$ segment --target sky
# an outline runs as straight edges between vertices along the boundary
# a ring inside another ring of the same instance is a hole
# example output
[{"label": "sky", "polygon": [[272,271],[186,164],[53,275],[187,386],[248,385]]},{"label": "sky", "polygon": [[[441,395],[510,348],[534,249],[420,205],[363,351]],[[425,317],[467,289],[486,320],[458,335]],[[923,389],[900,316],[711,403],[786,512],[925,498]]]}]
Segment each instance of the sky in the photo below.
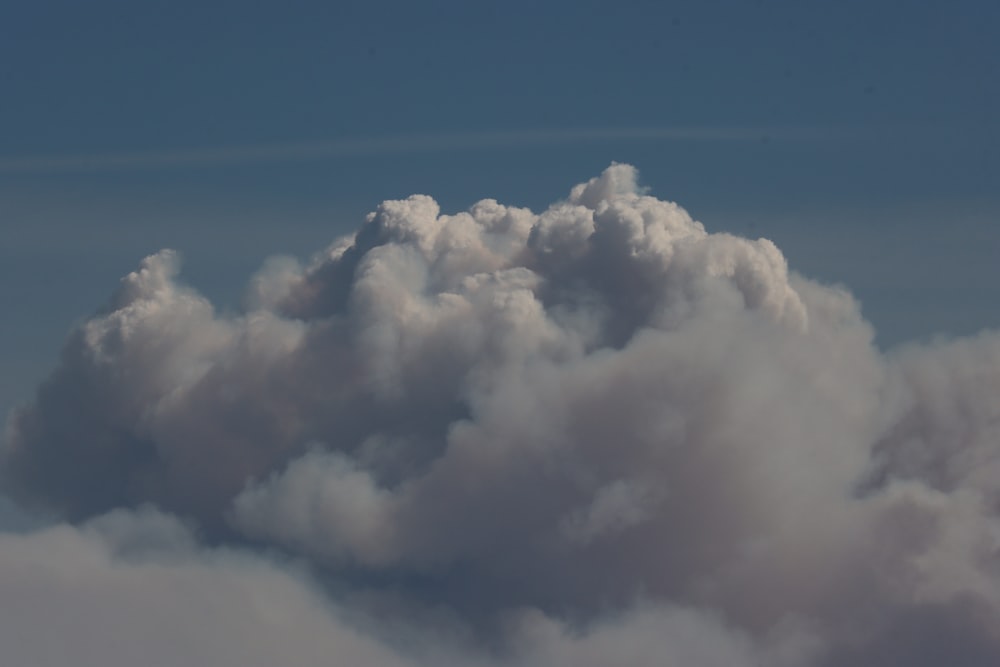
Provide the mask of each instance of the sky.
[{"label": "sky", "polygon": [[[177,649],[162,628],[175,623],[185,649],[161,663],[272,664],[428,664],[608,664],[627,650],[653,665],[664,649],[677,664],[794,667],[842,664],[993,664],[1000,653],[1000,581],[996,577],[996,460],[1000,310],[1000,6],[992,2],[591,1],[501,2],[49,2],[0,5],[0,413],[7,416],[0,457],[0,600],[0,644],[15,664],[128,664]],[[122,625],[120,642],[100,649],[87,640],[104,622]],[[92,626],[74,627],[73,613],[102,599]],[[30,628],[48,625],[65,640],[53,648]],[[183,620],[197,606],[207,620]]]},{"label": "sky", "polygon": [[635,164],[654,193],[681,203],[713,229],[772,237],[804,274],[852,286],[886,346],[939,333],[959,334],[997,325],[995,267],[998,167],[997,8],[989,1],[948,3],[845,2],[827,6],[761,0],[757,2],[426,2],[248,3],[10,2],[1,11],[0,58],[4,95],[0,121],[0,222],[4,229],[2,279],[4,373],[0,407],[27,399],[72,322],[87,315],[139,257],[169,246],[184,254],[186,279],[225,304],[238,304],[245,276],[271,253],[307,254],[358,224],[379,201],[425,191],[456,212],[487,195],[512,204],[541,206],[562,189],[618,161]]}]

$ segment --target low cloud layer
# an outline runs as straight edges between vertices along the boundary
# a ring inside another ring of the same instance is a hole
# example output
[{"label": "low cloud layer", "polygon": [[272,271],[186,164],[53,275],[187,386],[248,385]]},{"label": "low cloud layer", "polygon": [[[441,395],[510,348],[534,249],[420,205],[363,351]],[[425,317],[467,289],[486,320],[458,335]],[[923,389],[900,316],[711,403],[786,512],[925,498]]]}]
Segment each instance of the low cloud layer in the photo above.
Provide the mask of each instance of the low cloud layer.
[{"label": "low cloud layer", "polygon": [[[614,165],[539,214],[484,199],[466,212],[445,216],[427,195],[382,203],[354,235],[337,241],[306,265],[275,257],[251,280],[244,313],[223,314],[177,279],[178,261],[170,250],[145,259],[100,312],[70,334],[58,367],[31,403],[10,415],[0,461],[5,492],[25,506],[63,517],[54,528],[0,537],[0,581],[18,581],[4,590],[3,645],[17,664],[62,664],[80,654],[102,665],[135,664],[137,651],[162,656],[161,664],[753,665],[763,667],[831,667],[835,665],[996,665],[1000,654],[1000,334],[904,347],[882,355],[849,292],[793,275],[773,242],[709,233],[680,206],[644,194],[630,165]],[[102,623],[120,628],[105,642]]]}]

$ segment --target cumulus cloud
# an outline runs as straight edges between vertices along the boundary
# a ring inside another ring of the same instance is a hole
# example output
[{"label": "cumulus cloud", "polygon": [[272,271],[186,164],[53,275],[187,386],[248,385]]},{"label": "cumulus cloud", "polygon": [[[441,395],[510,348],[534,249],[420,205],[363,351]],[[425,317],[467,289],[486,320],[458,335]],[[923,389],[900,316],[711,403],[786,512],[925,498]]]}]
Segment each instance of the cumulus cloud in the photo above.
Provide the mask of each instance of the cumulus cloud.
[{"label": "cumulus cloud", "polygon": [[394,666],[411,664],[386,647],[360,634],[306,584],[304,578],[263,560],[224,551],[199,550],[189,529],[170,517],[147,511],[135,514],[117,511],[77,527],[62,525],[27,535],[0,536],[0,630],[4,663],[44,667],[70,664],[94,667],[112,665],[277,665],[364,664]]},{"label": "cumulus cloud", "polygon": [[[250,282],[245,313],[226,316],[177,279],[178,260],[169,250],[148,258],[126,278],[107,306],[70,334],[57,370],[8,421],[0,465],[5,490],[22,504],[61,515],[70,523],[43,532],[6,537],[13,555],[65,540],[61,580],[27,555],[12,566],[37,585],[24,596],[59,606],[106,599],[108,615],[148,616],[128,606],[163,595],[166,608],[197,605],[217,585],[212,618],[190,626],[184,642],[220,651],[217,665],[240,655],[233,632],[275,637],[305,665],[319,655],[338,655],[342,664],[652,664],[776,666],[995,664],[1000,660],[1000,334],[906,347],[882,355],[849,292],[790,273],[781,251],[771,242],[709,232],[680,206],[646,194],[629,165],[615,164],[540,213],[485,200],[453,216],[424,194],[379,205],[354,235],[338,240],[305,265],[288,258],[270,260]],[[126,645],[166,647],[156,629],[138,623]],[[246,604],[258,586],[279,588],[274,608]],[[115,573],[102,578],[74,572],[78,561]],[[158,577],[190,582],[156,590]],[[115,653],[102,664],[124,664],[129,653]],[[91,589],[70,582],[76,575],[96,582]],[[290,612],[274,611],[288,595]]]},{"label": "cumulus cloud", "polygon": [[713,614],[669,607],[643,607],[585,628],[573,628],[536,610],[518,610],[505,619],[504,630],[513,648],[502,653],[474,653],[458,637],[435,633],[433,644],[425,638],[390,637],[360,621],[357,616],[318,593],[317,584],[300,567],[235,550],[200,546],[189,525],[145,507],[135,511],[117,510],[77,526],[59,525],[32,533],[0,536],[0,630],[5,662],[34,666],[181,665],[257,666],[376,665],[387,667],[458,666],[500,667],[513,664],[569,666],[609,664],[660,665],[664,659],[698,666],[750,665],[758,649],[747,636],[731,628]]}]

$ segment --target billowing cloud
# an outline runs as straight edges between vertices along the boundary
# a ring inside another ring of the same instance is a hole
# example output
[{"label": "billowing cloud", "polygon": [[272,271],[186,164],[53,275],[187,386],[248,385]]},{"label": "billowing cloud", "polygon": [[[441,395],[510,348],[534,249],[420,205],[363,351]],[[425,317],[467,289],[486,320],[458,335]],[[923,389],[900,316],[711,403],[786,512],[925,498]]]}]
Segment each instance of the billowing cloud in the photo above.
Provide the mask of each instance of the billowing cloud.
[{"label": "billowing cloud", "polygon": [[[1,467],[6,491],[21,503],[61,515],[71,524],[7,539],[12,553],[30,554],[59,539],[85,563],[114,572],[86,588],[54,575],[27,555],[12,565],[36,585],[24,598],[65,606],[91,598],[134,620],[156,615],[129,607],[163,595],[166,610],[196,604],[215,587],[213,619],[192,626],[184,639],[235,661],[232,634],[260,628],[261,639],[299,615],[323,640],[287,633],[289,656],[337,655],[341,664],[652,664],[777,666],[998,664],[1000,649],[1000,334],[879,352],[851,294],[791,273],[774,243],[708,232],[681,207],[643,193],[632,167],[615,164],[539,214],[487,200],[451,216],[425,195],[381,204],[354,235],[337,241],[305,266],[289,258],[272,260],[251,280],[245,313],[227,316],[177,280],[177,260],[171,251],[148,257],[103,310],[72,332],[55,373],[8,421]],[[246,604],[256,587],[279,587],[292,606],[288,614]],[[107,527],[124,523],[144,540],[135,557]],[[142,620],[128,640],[163,642],[162,627]],[[72,579],[77,557],[68,555],[58,571]],[[197,540],[170,515],[182,516],[201,536]],[[156,577],[207,584],[162,585]],[[151,538],[166,525],[171,539]]]},{"label": "billowing cloud", "polygon": [[408,662],[351,627],[296,575],[259,559],[221,551],[199,551],[189,530],[174,519],[147,510],[135,514],[117,511],[76,528],[63,525],[27,535],[0,536],[0,635],[5,663],[43,667],[71,664],[92,667],[111,665],[263,665],[377,664],[400,667]]},{"label": "billowing cloud", "polygon": [[27,535],[0,535],[0,634],[5,662],[36,666],[177,665],[261,666],[376,665],[387,667],[456,666],[498,667],[514,664],[572,666],[608,664],[623,656],[634,665],[659,665],[663,658],[694,665],[750,665],[761,648],[711,613],[663,606],[647,606],[607,619],[581,631],[532,609],[512,612],[504,619],[504,632],[513,648],[500,653],[472,652],[459,636],[436,632],[433,638],[390,636],[317,592],[319,586],[299,567],[229,549],[199,547],[190,527],[167,515],[143,507],[135,512],[118,510],[77,526],[59,525]]}]

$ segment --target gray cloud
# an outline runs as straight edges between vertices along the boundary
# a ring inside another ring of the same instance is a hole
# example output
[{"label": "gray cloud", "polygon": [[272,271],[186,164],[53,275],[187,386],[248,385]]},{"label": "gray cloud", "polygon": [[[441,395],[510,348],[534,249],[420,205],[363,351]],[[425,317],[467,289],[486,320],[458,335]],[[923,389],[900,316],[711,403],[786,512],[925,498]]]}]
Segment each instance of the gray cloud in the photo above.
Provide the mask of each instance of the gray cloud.
[{"label": "gray cloud", "polygon": [[71,664],[85,666],[144,664],[159,666],[178,665],[260,666],[379,665],[384,667],[542,665],[602,665],[622,659],[633,665],[686,664],[704,666],[753,665],[764,650],[802,650],[788,640],[772,649],[755,646],[751,639],[709,612],[665,606],[645,605],[579,629],[534,610],[516,610],[505,617],[503,631],[512,649],[499,653],[472,652],[460,637],[437,631],[432,638],[391,636],[317,593],[317,585],[301,568],[235,550],[200,547],[189,527],[169,516],[145,508],[134,512],[119,510],[77,526],[58,525],[26,535],[0,535],[0,634],[5,662],[42,667]]},{"label": "gray cloud", "polygon": [[[1000,334],[880,352],[850,293],[792,274],[773,242],[709,233],[680,206],[643,194],[632,167],[616,164],[539,214],[486,200],[456,215],[442,215],[434,199],[420,195],[379,205],[355,235],[337,241],[305,266],[290,258],[271,260],[250,283],[246,312],[228,316],[178,281],[175,254],[160,252],[127,277],[106,308],[71,333],[59,366],[32,401],[8,419],[1,467],[6,490],[22,503],[60,513],[75,525],[7,539],[27,551],[59,534],[86,544],[106,562],[170,563],[181,570],[222,570],[252,588],[259,577],[279,577],[303,615],[347,639],[347,664],[453,660],[460,664],[652,664],[781,666],[995,664],[1000,657],[1000,592],[997,447],[1000,418]],[[142,526],[175,525],[169,515],[134,510],[149,503],[188,519],[211,548],[177,528],[154,540]],[[237,589],[220,592],[219,615],[232,604],[232,623],[269,624],[268,616],[247,618]],[[139,556],[126,555],[106,530],[117,521],[143,537]],[[312,573],[310,579],[253,553],[279,554]],[[303,640],[305,653],[340,649]],[[178,566],[176,542],[190,555]],[[249,575],[234,563],[256,562]]]},{"label": "gray cloud", "polygon": [[223,551],[199,551],[187,529],[169,517],[147,512],[136,514],[117,512],[76,528],[64,525],[27,535],[0,536],[0,588],[4,601],[0,608],[0,633],[4,661],[10,664],[43,666],[172,665],[266,665],[375,664],[391,666],[409,664],[389,649],[360,635],[307,586],[303,578],[262,560]]}]

